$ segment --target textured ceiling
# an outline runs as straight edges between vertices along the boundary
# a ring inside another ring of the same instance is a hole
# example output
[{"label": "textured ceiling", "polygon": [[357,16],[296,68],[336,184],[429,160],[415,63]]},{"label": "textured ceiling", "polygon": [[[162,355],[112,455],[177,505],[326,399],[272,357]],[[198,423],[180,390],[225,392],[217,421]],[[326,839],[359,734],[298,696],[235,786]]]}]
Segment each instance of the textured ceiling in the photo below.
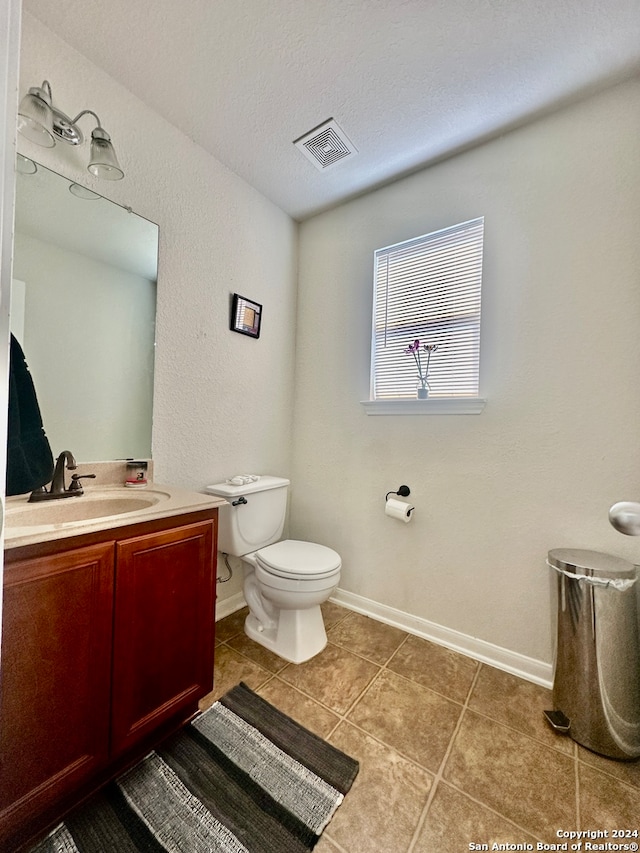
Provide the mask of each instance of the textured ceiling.
[{"label": "textured ceiling", "polygon": [[[301,219],[521,123],[548,110],[640,71],[640,0],[274,0],[66,0],[25,0],[24,8],[296,219]],[[333,116],[360,152],[324,172],[318,171],[291,142]]]}]

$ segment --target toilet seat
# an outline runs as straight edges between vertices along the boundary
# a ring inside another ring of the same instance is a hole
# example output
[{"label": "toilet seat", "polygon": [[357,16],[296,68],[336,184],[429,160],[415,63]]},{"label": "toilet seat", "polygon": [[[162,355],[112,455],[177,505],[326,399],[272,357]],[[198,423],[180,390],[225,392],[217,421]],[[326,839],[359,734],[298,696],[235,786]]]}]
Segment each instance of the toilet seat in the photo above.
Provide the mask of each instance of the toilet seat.
[{"label": "toilet seat", "polygon": [[278,577],[303,580],[313,580],[332,576],[341,570],[341,557],[333,550],[325,546],[309,542],[297,540],[284,540],[268,546],[255,552],[256,562],[267,573]]}]

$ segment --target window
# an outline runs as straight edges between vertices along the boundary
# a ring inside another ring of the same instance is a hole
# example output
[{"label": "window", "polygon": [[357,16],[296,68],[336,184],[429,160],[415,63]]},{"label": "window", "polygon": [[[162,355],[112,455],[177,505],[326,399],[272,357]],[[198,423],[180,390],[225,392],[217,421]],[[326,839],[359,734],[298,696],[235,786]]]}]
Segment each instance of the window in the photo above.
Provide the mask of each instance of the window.
[{"label": "window", "polygon": [[[406,350],[420,340],[421,373],[424,377],[428,359],[427,399],[421,411],[437,410],[436,401],[478,400],[482,264],[484,218],[479,218],[375,251],[371,394],[371,401],[417,401],[418,389],[426,385],[420,381],[414,355]],[[431,352],[423,350],[425,344],[431,348]]]}]

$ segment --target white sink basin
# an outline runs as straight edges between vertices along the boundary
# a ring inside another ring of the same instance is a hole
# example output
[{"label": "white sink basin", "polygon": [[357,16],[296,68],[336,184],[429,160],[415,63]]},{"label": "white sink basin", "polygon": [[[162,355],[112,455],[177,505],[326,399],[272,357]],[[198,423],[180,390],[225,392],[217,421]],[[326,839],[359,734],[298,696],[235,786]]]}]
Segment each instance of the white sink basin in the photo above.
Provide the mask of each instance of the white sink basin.
[{"label": "white sink basin", "polygon": [[88,533],[121,528],[133,524],[216,508],[227,504],[224,499],[207,494],[196,493],[176,487],[150,483],[147,488],[136,490],[119,485],[87,486],[83,495],[40,502],[28,503],[28,495],[7,497],[5,509],[4,540],[5,549],[27,546]]},{"label": "white sink basin", "polygon": [[36,527],[78,522],[99,518],[104,518],[143,511],[154,506],[162,500],[168,498],[168,494],[161,492],[151,492],[144,495],[129,496],[120,494],[91,496],[87,495],[41,502],[22,504],[18,507],[6,509],[6,527]]}]

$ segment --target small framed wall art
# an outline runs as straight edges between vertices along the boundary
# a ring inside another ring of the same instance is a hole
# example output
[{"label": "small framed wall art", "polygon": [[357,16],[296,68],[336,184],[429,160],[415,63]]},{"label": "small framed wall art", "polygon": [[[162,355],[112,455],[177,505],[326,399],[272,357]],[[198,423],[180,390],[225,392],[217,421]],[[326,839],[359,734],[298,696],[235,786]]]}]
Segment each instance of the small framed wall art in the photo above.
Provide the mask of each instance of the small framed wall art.
[{"label": "small framed wall art", "polygon": [[262,305],[239,295],[234,292],[232,301],[230,325],[230,330],[259,339],[260,333]]}]

